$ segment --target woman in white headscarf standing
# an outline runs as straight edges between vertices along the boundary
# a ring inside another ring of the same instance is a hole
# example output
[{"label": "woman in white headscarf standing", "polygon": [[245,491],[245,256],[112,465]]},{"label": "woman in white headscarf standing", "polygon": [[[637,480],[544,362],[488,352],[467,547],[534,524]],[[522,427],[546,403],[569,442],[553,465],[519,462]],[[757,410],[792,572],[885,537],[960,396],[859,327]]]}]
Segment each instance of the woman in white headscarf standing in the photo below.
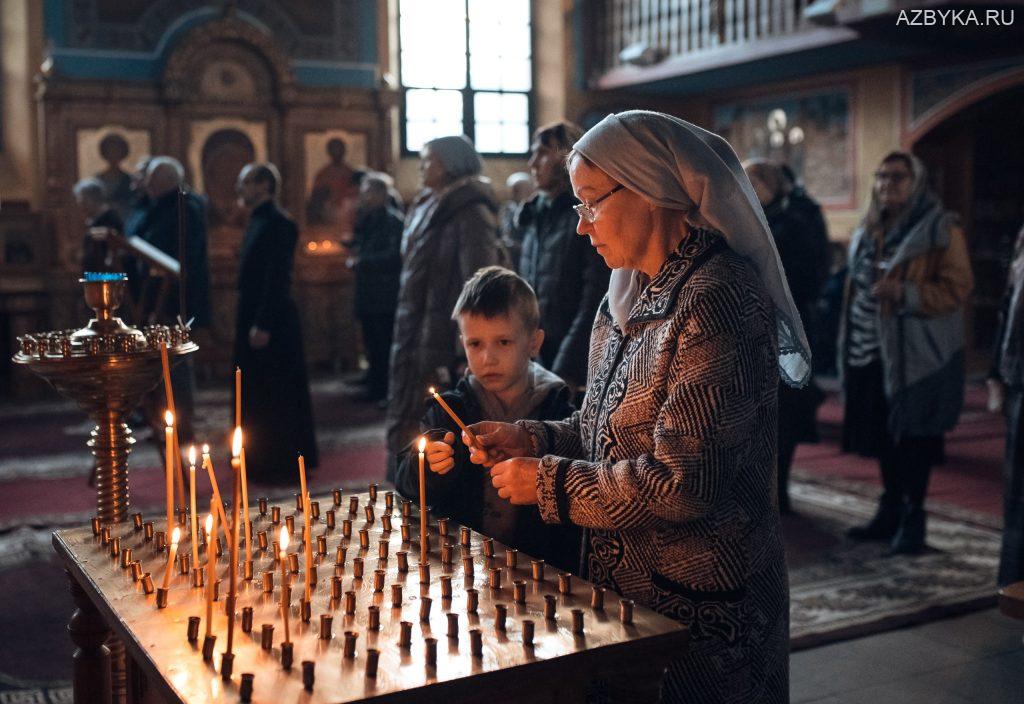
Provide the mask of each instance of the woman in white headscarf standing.
[{"label": "woman in white headscarf standing", "polygon": [[808,380],[810,354],[763,212],[733,150],[723,139],[675,117],[652,112],[631,111],[609,116],[577,141],[568,164],[574,192],[581,202],[578,233],[587,236],[613,271],[609,291],[596,316],[591,341],[587,395],[579,412],[561,422],[481,423],[471,427],[488,454],[473,450],[473,461],[489,466],[500,495],[517,504],[537,503],[546,522],[578,524],[588,530],[581,568],[587,578],[685,624],[692,635],[689,648],[672,662],[661,685],[663,702],[788,702],[788,585],[775,486],[777,393],[779,377],[797,386]]},{"label": "woman in white headscarf standing", "polygon": [[386,433],[388,456],[388,479],[393,481],[397,454],[417,438],[429,386],[446,389],[455,385],[460,367],[465,365],[456,324],[450,314],[466,280],[482,267],[505,262],[505,253],[497,235],[497,202],[489,180],[481,176],[482,160],[469,139],[462,135],[439,137],[426,143],[421,152],[420,170],[423,188],[412,203],[406,218],[401,247],[402,266],[390,357]]}]

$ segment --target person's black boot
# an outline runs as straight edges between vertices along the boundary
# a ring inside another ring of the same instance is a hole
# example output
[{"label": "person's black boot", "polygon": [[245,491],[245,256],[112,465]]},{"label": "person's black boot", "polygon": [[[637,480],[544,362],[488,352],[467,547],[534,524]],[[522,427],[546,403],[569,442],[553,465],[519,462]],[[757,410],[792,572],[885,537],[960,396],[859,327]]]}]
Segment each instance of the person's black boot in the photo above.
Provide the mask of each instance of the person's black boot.
[{"label": "person's black boot", "polygon": [[871,521],[865,525],[850,528],[847,532],[847,537],[856,541],[887,541],[892,540],[896,533],[900,523],[901,512],[899,503],[888,499],[883,496],[875,515]]},{"label": "person's black boot", "polygon": [[892,554],[919,554],[925,550],[926,522],[926,514],[922,505],[908,503],[903,508],[901,520],[898,529],[893,538],[890,546]]}]

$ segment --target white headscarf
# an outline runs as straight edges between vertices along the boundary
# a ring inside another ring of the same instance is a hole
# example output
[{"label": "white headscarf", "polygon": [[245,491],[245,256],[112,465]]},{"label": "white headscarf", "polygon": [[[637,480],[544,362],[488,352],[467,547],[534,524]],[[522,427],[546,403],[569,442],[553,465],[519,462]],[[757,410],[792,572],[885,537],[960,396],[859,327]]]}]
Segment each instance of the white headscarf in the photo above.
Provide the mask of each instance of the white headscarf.
[{"label": "white headscarf", "polygon": [[[687,211],[687,220],[692,226],[719,231],[733,251],[749,260],[775,305],[778,331],[779,365],[782,378],[791,386],[803,386],[810,376],[810,352],[799,315],[793,301],[775,245],[757,197],[731,146],[721,137],[673,116],[655,112],[634,110],[610,115],[592,128],[574,145],[575,149],[612,178],[660,207]],[[614,317],[622,328],[646,278],[640,271],[618,268],[612,273],[609,288],[609,303]]]}]

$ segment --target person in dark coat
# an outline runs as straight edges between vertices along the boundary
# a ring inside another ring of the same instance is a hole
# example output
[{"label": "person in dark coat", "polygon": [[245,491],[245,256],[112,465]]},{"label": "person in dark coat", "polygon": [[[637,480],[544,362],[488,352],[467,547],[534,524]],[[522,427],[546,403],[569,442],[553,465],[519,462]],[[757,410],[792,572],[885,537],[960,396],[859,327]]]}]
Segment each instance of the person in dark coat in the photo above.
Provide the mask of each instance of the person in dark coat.
[{"label": "person in dark coat", "polygon": [[107,199],[104,184],[96,178],[87,178],[79,181],[72,190],[77,204],[85,219],[86,234],[83,239],[82,260],[82,270],[92,272],[124,272],[125,268],[121,257],[110,246],[106,236],[108,231],[120,234],[123,230],[123,222],[115,209],[111,207]]},{"label": "person in dark coat", "polygon": [[276,196],[280,187],[280,176],[272,163],[245,165],[239,175],[237,188],[241,202],[251,212],[240,254],[234,359],[242,374],[242,424],[245,436],[247,471],[252,480],[267,483],[290,483],[296,479],[298,453],[304,456],[307,470],[318,466],[318,454],[298,311],[290,293],[291,277],[298,232],[294,221],[277,205]]},{"label": "person in dark coat", "polygon": [[[525,280],[504,267],[485,267],[467,282],[454,310],[468,358],[469,369],[454,389],[441,396],[466,424],[486,420],[556,420],[572,414],[571,391],[560,378],[533,361],[543,339],[536,297]],[[535,507],[514,507],[499,498],[485,471],[470,462],[468,450],[457,438],[461,430],[433,398],[428,398],[420,429],[429,441],[425,454],[430,467],[426,475],[427,503],[437,515],[444,515],[563,570],[576,570],[580,556],[581,532],[574,526],[553,526],[544,523]],[[414,441],[400,456],[395,485],[400,493],[419,503],[418,459]]]},{"label": "person in dark coat", "polygon": [[[184,195],[186,304],[185,310],[180,310],[178,281],[172,281],[162,301],[157,294],[162,282],[160,278],[149,276],[144,263],[139,263],[143,300],[148,302],[148,309],[142,312],[143,322],[173,324],[179,316],[185,324],[192,320],[193,329],[208,328],[212,320],[205,212],[202,200],[191,191]],[[149,161],[145,179],[146,194],[150,205],[143,221],[136,224],[140,237],[175,259],[179,259],[178,192],[184,188],[184,169],[176,159],[161,155]],[[192,421],[194,410],[194,392],[195,386],[194,361],[190,357],[172,367],[171,378],[177,415],[176,422],[182,444],[193,441]],[[156,428],[162,428],[162,411],[156,414]]]},{"label": "person in dark coat", "polygon": [[1003,412],[1006,422],[1006,437],[1004,483],[1004,526],[998,580],[999,587],[1024,580],[1024,227],[1018,234],[1011,262],[996,342],[994,359],[987,383],[989,391],[989,409],[994,412]]},{"label": "person in dark coat", "polygon": [[[780,165],[763,159],[753,159],[744,163],[744,168],[762,206],[785,272],[790,291],[801,317],[806,332],[816,329],[817,303],[829,271],[828,235],[820,211],[808,204],[809,198],[803,195],[804,203],[799,205],[791,199],[790,183]],[[788,490],[789,475],[795,450],[800,442],[817,442],[816,411],[824,397],[822,391],[812,381],[802,388],[793,388],[781,381],[779,387],[778,460],[778,491],[780,513],[792,512]],[[808,332],[809,344],[814,345],[813,336]]]},{"label": "person in dark coat", "polygon": [[403,234],[400,286],[391,353],[386,428],[389,463],[388,480],[394,480],[395,458],[418,432],[424,393],[429,386],[450,389],[466,364],[464,354],[459,346],[457,324],[449,317],[465,281],[482,267],[500,263],[505,256],[497,234],[498,205],[489,181],[481,176],[482,160],[469,140],[461,135],[438,138],[427,143],[421,153],[421,176],[424,188],[416,197],[408,213]]},{"label": "person in dark coat", "polygon": [[545,341],[538,360],[576,390],[587,383],[587,358],[591,329],[597,308],[607,289],[610,271],[595,250],[576,231],[578,219],[573,208],[579,202],[572,193],[565,165],[565,158],[574,142],[582,135],[582,128],[570,122],[558,122],[538,129],[534,135],[529,164],[538,192],[521,207],[516,223],[523,237],[519,271],[536,292],[540,306],[541,326],[545,332]]},{"label": "person in dark coat", "polygon": [[354,307],[362,328],[364,346],[369,366],[366,378],[366,400],[385,400],[387,393],[390,352],[401,271],[401,244],[403,225],[403,214],[390,204],[391,179],[387,175],[372,172],[365,175],[360,186],[360,203],[354,230],[354,255],[348,260],[355,273]]}]

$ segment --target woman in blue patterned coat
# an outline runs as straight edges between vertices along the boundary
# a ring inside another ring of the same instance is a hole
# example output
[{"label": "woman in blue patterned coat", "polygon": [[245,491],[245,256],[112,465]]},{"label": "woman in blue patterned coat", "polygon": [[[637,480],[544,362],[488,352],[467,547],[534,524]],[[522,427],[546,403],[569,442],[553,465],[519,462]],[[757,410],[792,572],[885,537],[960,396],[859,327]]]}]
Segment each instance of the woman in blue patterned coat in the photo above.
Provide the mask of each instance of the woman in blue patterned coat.
[{"label": "woman in blue patterned coat", "polygon": [[591,340],[588,390],[581,410],[562,422],[479,423],[472,427],[487,455],[474,448],[472,460],[489,466],[498,494],[516,504],[537,503],[544,521],[576,524],[588,529],[583,569],[588,578],[684,623],[691,630],[690,648],[673,661],[661,686],[664,702],[788,702],[788,588],[775,487],[776,405],[779,369],[789,383],[802,384],[808,376],[809,352],[763,213],[732,149],[723,139],[676,118],[657,113],[632,111],[609,116],[577,142],[568,162],[574,193],[581,200],[579,234],[588,236],[613,272],[609,291],[597,314]]}]

